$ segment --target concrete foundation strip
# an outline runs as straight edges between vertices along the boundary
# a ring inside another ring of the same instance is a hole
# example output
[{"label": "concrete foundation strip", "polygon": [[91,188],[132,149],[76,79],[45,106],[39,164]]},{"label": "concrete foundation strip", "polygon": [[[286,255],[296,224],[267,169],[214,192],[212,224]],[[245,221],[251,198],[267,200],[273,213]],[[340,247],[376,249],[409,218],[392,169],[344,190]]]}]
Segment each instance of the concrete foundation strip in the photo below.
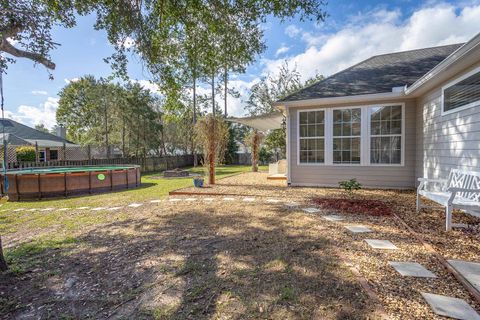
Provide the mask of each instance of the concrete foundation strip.
[{"label": "concrete foundation strip", "polygon": [[440,263],[446,268],[448,272],[452,274],[457,280],[461,284],[465,287],[473,298],[480,304],[480,292],[466,279],[456,270],[448,263],[444,257],[435,250],[433,246],[424,241],[422,237],[416,232],[405,222],[400,218],[397,214],[393,213],[394,218],[408,230],[410,234],[412,234],[425,248],[429,253],[433,254]]}]

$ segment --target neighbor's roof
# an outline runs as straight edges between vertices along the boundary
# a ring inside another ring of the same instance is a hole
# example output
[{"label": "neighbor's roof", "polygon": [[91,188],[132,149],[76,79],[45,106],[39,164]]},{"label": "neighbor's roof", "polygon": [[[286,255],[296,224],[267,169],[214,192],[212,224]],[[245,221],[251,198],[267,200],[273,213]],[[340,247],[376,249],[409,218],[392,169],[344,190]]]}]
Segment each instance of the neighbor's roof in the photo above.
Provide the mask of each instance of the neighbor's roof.
[{"label": "neighbor's roof", "polygon": [[4,139],[5,138],[7,145],[18,146],[30,145],[31,144],[27,141],[13,134],[8,133],[4,133],[6,134],[0,133],[0,145],[3,145]]},{"label": "neighbor's roof", "polygon": [[387,54],[374,56],[351,67],[337,73],[291,95],[278,101],[279,103],[283,102],[324,98],[329,98],[383,93],[392,92],[392,88],[409,86],[422,77],[456,50],[464,44],[449,45]]},{"label": "neighbor's roof", "polygon": [[52,134],[40,131],[27,126],[10,119],[0,120],[0,132],[1,134],[4,126],[5,133],[13,135],[21,139],[25,140],[31,144],[35,144],[36,141],[39,146],[45,147],[52,146],[62,146],[63,143],[70,144],[74,144],[67,140]]}]

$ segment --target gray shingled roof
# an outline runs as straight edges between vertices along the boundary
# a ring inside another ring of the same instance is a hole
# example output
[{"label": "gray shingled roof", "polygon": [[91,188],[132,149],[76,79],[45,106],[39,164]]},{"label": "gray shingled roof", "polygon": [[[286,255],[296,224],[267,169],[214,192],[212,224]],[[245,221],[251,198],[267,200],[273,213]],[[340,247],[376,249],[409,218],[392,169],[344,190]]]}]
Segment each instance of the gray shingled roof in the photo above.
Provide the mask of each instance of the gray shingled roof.
[{"label": "gray shingled roof", "polygon": [[337,97],[392,92],[392,88],[397,87],[409,86],[428,72],[463,44],[456,44],[444,46],[434,47],[380,55],[374,56],[351,67],[337,73],[291,95],[278,101],[290,101]]},{"label": "gray shingled roof", "polygon": [[22,124],[10,119],[0,120],[0,133],[2,133],[4,126],[6,135],[7,134],[13,135],[21,139],[26,140],[45,140],[58,142],[73,143],[56,135],[55,135],[37,130]]}]

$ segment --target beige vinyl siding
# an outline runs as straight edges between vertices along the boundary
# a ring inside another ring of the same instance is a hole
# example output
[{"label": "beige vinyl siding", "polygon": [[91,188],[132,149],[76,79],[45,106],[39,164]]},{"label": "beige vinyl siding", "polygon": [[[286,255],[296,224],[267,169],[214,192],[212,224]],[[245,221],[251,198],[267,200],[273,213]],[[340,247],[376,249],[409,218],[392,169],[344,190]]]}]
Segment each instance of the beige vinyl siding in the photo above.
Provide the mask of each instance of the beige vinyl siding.
[{"label": "beige vinyl siding", "polygon": [[[480,171],[480,105],[443,115],[442,114],[442,85],[426,94],[418,100],[417,117],[417,158],[416,177],[441,178],[447,178],[449,171],[453,168],[460,168],[473,171]],[[471,70],[480,66],[476,65],[449,79],[446,83]]]},{"label": "beige vinyl siding", "polygon": [[[289,153],[289,168],[290,182],[292,186],[329,186],[338,187],[338,182],[347,179],[356,178],[364,187],[375,188],[397,188],[404,189],[413,188],[415,184],[416,146],[415,142],[416,132],[416,109],[415,100],[400,100],[378,102],[366,104],[331,105],[326,108],[346,106],[375,105],[398,103],[405,103],[405,145],[404,166],[373,165],[369,166],[355,165],[307,165],[297,164],[297,151],[298,139],[297,124],[298,110],[305,110],[311,108],[289,108],[289,136],[290,140]],[[310,109],[315,109],[320,107],[313,107]]]}]

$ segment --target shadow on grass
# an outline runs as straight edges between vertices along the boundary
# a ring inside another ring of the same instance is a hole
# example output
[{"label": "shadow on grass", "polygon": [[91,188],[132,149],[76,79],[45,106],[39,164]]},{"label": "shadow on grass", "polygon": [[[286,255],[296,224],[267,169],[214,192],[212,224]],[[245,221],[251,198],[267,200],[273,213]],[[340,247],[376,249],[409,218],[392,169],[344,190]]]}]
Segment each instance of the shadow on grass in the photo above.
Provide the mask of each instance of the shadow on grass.
[{"label": "shadow on grass", "polygon": [[323,235],[291,225],[295,222],[286,211],[260,218],[240,213],[240,207],[219,213],[214,209],[197,210],[179,209],[173,214],[163,214],[161,208],[145,217],[109,223],[74,239],[25,244],[6,254],[14,267],[22,271],[1,275],[0,289],[9,299],[0,308],[5,318],[58,318],[203,319],[227,316],[234,319],[247,318],[315,318],[362,319],[371,316],[370,305],[359,284],[342,272],[335,255],[336,245]]}]

